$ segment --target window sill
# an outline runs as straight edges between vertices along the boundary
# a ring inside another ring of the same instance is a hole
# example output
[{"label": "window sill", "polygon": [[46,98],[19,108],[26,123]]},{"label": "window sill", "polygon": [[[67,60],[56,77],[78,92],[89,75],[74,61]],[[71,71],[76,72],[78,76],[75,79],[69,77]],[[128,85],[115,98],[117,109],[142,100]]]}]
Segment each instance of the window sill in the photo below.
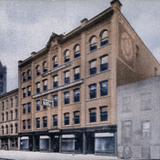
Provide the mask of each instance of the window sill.
[{"label": "window sill", "polygon": [[90,75],[86,77],[87,79],[90,78],[94,77],[101,74],[107,73],[111,71],[111,69],[108,69],[104,71],[100,71],[95,74]]}]

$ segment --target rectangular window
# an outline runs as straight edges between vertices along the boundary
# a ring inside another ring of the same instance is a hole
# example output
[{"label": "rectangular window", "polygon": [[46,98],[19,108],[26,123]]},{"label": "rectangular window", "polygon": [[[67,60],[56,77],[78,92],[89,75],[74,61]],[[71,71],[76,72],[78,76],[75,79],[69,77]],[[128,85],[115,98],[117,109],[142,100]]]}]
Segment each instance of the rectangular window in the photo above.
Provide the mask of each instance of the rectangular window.
[{"label": "rectangular window", "polygon": [[47,116],[43,117],[43,126],[45,129],[48,125],[47,124],[47,117],[45,117]]},{"label": "rectangular window", "polygon": [[58,86],[58,75],[54,75],[56,76],[53,76],[53,88],[59,87]]},{"label": "rectangular window", "polygon": [[150,110],[152,105],[152,99],[153,95],[152,97],[151,92],[147,92],[149,93],[144,93],[140,94],[141,102],[141,110]]},{"label": "rectangular window", "polygon": [[26,129],[26,121],[24,119],[22,123],[23,123],[23,130]]},{"label": "rectangular window", "polygon": [[36,93],[39,94],[40,92],[40,82],[36,83]]},{"label": "rectangular window", "polygon": [[58,106],[58,95],[54,95],[53,98],[53,106],[56,107]]},{"label": "rectangular window", "polygon": [[31,113],[31,103],[26,104],[28,105],[28,113]]},{"label": "rectangular window", "polygon": [[89,91],[90,99],[96,98],[97,94],[97,89],[96,84],[93,84],[89,85]]},{"label": "rectangular window", "polygon": [[64,116],[64,125],[69,125],[70,121],[69,120],[69,113],[65,113]]},{"label": "rectangular window", "polygon": [[74,114],[74,124],[80,124],[80,112],[79,111],[75,111]]},{"label": "rectangular window", "polygon": [[40,118],[36,118],[36,128],[40,128]]},{"label": "rectangular window", "polygon": [[108,56],[104,56],[100,58],[100,71],[103,71],[108,70]]},{"label": "rectangular window", "polygon": [[31,86],[28,86],[27,89],[27,95],[30,96],[31,96]]},{"label": "rectangular window", "polygon": [[26,104],[23,104],[23,114],[27,113],[26,112],[27,106]]},{"label": "rectangular window", "polygon": [[100,94],[101,96],[105,96],[108,95],[108,80],[106,80],[101,82],[100,83]]},{"label": "rectangular window", "polygon": [[11,105],[11,109],[13,106],[13,98],[10,99]]},{"label": "rectangular window", "polygon": [[90,75],[96,74],[97,70],[96,65],[96,60],[93,60],[89,62],[90,66]]},{"label": "rectangular window", "polygon": [[55,56],[53,58],[53,68],[58,67],[58,58],[59,57]]},{"label": "rectangular window", "polygon": [[150,134],[151,129],[149,128],[151,128],[150,123],[150,121],[143,121],[142,124],[142,135],[144,139],[149,139],[150,137],[150,136],[151,132]]},{"label": "rectangular window", "polygon": [[90,109],[89,110],[89,122],[91,123],[96,122],[96,109],[94,108]]},{"label": "rectangular window", "polygon": [[48,89],[48,80],[44,80],[43,83],[43,91],[47,91]]},{"label": "rectangular window", "polygon": [[70,95],[69,91],[65,92],[64,93],[64,104],[69,104],[70,102]]},{"label": "rectangular window", "polygon": [[74,102],[80,102],[80,89],[78,87],[77,89],[74,89],[73,93],[74,91]]},{"label": "rectangular window", "polygon": [[38,98],[38,100],[36,100],[36,111],[40,111],[41,107],[41,102]]},{"label": "rectangular window", "polygon": [[75,69],[74,67],[74,80],[79,80],[80,78],[80,67],[76,67]]},{"label": "rectangular window", "polygon": [[23,98],[27,97],[26,96],[26,88],[21,89],[23,90]]},{"label": "rectangular window", "polygon": [[31,129],[31,119],[28,119],[27,121],[27,125],[28,129]]},{"label": "rectangular window", "polygon": [[65,71],[64,74],[64,83],[66,84],[70,83],[70,72],[69,71]]},{"label": "rectangular window", "polygon": [[53,127],[54,127],[58,126],[58,116],[57,115],[53,115]]},{"label": "rectangular window", "polygon": [[108,115],[107,106],[104,106],[100,107],[100,121],[108,121]]}]

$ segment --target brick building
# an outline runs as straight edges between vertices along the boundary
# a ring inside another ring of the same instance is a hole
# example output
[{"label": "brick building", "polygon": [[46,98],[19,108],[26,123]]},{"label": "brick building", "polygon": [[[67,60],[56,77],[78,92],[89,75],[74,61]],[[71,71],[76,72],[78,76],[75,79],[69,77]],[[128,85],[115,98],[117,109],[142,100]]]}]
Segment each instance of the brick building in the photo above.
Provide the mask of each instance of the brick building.
[{"label": "brick building", "polygon": [[18,108],[19,110],[18,103],[18,89],[15,89],[0,96],[0,149],[18,149]]},{"label": "brick building", "polygon": [[6,66],[3,66],[0,60],[0,95],[6,92],[7,83],[6,76],[7,69]]},{"label": "brick building", "polygon": [[130,25],[121,12],[121,8],[122,4],[117,0],[113,0],[110,7],[96,16],[89,20],[85,18],[81,21],[81,25],[65,35],[52,34],[46,46],[41,50],[37,52],[32,52],[30,57],[24,60],[19,62],[19,127],[20,149],[25,150],[37,150],[59,152],[92,153],[111,154],[117,154],[117,104],[117,86],[141,80],[159,74],[159,64]]}]

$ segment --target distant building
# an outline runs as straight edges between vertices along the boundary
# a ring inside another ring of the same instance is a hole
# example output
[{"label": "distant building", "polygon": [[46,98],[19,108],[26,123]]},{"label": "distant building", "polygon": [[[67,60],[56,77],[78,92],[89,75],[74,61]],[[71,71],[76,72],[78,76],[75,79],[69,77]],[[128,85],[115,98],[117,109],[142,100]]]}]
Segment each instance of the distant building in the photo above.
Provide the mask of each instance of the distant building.
[{"label": "distant building", "polygon": [[117,105],[118,111],[118,145],[119,157],[129,158],[136,159],[146,159],[144,160],[153,159],[160,159],[160,77],[158,76],[149,79],[131,84],[118,87],[118,107]]},{"label": "distant building", "polygon": [[6,92],[7,83],[7,79],[6,76],[7,70],[6,66],[3,66],[0,60],[0,95]]}]

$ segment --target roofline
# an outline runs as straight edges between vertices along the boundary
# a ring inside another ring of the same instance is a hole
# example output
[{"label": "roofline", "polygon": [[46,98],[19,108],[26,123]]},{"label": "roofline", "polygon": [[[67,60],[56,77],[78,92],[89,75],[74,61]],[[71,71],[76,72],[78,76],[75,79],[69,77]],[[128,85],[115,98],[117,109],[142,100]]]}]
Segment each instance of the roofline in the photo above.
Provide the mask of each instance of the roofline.
[{"label": "roofline", "polygon": [[18,88],[17,88],[13,90],[12,90],[1,95],[0,94],[0,98],[2,98],[6,96],[8,96],[16,92],[18,92]]},{"label": "roofline", "polygon": [[[106,16],[106,15],[110,15],[107,18],[110,18],[112,16],[113,12],[113,11],[112,7],[110,7],[108,8],[92,18],[87,21],[86,24],[82,25],[84,26],[81,25],[72,30],[66,34],[62,36],[61,37],[60,44],[62,44],[67,40],[73,37],[79,33],[80,33],[86,29],[92,26],[93,23],[96,23],[102,20],[104,19],[102,18],[106,18]],[[22,61],[19,61],[18,63],[18,67],[22,67],[27,64],[27,63],[32,61],[32,60],[40,55],[44,54],[48,49],[47,45],[46,47],[45,47],[39,51],[37,52],[32,52],[30,57]]]}]

